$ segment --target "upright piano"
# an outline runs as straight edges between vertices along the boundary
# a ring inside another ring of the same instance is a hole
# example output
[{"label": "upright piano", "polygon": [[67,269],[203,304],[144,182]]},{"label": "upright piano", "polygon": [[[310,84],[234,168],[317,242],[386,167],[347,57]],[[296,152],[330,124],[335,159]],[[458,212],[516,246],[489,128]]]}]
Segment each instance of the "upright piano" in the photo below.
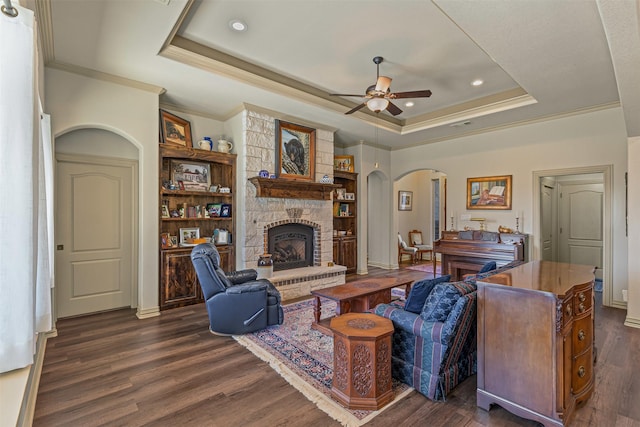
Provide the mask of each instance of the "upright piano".
[{"label": "upright piano", "polygon": [[434,253],[441,254],[441,275],[450,274],[452,281],[461,280],[463,275],[478,272],[485,263],[492,261],[499,267],[516,260],[525,261],[525,246],[528,235],[515,233],[503,233],[473,230],[459,232],[449,231],[444,231],[441,239],[434,242]]}]

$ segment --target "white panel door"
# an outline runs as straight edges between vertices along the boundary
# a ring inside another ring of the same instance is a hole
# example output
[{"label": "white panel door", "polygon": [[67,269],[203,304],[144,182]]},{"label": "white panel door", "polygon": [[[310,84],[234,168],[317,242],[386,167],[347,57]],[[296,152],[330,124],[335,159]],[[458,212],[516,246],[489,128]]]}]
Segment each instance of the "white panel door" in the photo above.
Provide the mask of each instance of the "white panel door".
[{"label": "white panel door", "polygon": [[56,254],[56,304],[58,317],[65,317],[131,306],[131,292],[134,281],[133,270],[133,179],[131,167],[59,161],[57,165]]},{"label": "white panel door", "polygon": [[560,236],[559,244],[560,248],[560,254],[559,261],[571,263],[592,265],[602,269],[603,265],[603,212],[604,192],[602,184],[566,184],[561,186],[560,211],[560,222],[559,226]]}]

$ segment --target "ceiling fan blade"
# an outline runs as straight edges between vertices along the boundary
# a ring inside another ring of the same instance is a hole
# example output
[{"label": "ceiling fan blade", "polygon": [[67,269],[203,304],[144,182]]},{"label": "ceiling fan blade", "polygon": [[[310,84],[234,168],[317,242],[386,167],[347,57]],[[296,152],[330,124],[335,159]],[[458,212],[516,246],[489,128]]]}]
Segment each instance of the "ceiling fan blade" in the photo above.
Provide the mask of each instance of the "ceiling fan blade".
[{"label": "ceiling fan blade", "polygon": [[365,106],[366,104],[367,103],[363,103],[359,105],[346,112],[345,114],[351,114],[359,110]]},{"label": "ceiling fan blade", "polygon": [[392,93],[388,95],[388,98],[392,99],[411,98],[430,97],[433,93],[429,90],[420,90],[418,91],[410,91],[404,92]]},{"label": "ceiling fan blade", "polygon": [[361,94],[329,94],[329,96],[334,96],[351,97],[363,97],[363,95]]},{"label": "ceiling fan blade", "polygon": [[395,116],[401,114],[402,112],[402,110],[394,104],[390,102],[389,103],[386,109],[390,113]]},{"label": "ceiling fan blade", "polygon": [[376,83],[375,88],[376,91],[385,93],[388,89],[389,90],[392,79],[390,77],[384,76],[379,76]]}]

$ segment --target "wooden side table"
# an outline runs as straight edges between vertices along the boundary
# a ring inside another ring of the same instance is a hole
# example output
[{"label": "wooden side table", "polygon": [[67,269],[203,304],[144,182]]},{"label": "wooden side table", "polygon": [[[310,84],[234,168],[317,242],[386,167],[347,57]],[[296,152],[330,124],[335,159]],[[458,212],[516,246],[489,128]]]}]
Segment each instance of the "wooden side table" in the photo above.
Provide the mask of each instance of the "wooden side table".
[{"label": "wooden side table", "polygon": [[346,313],[331,320],[330,327],[333,332],[334,342],[334,372],[331,392],[331,396],[348,409],[377,410],[393,400],[391,368],[391,336],[394,330],[391,320],[369,313]]}]

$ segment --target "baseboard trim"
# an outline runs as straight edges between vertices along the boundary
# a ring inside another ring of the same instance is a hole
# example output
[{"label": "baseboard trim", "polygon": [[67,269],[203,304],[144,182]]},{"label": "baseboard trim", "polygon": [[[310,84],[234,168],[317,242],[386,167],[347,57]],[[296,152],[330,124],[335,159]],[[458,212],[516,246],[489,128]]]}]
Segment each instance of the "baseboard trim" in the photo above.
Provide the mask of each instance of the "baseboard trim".
[{"label": "baseboard trim", "polygon": [[49,337],[57,336],[57,329],[51,331],[46,333],[38,333],[36,343],[36,351],[34,355],[34,362],[31,366],[29,373],[17,422],[16,426],[31,426],[33,422],[38,391],[46,347],[46,342]]},{"label": "baseboard trim", "polygon": [[139,319],[143,319],[160,316],[160,313],[159,306],[158,306],[147,309],[141,309],[139,306],[136,313],[136,317]]},{"label": "baseboard trim", "polygon": [[640,319],[627,316],[624,323],[625,326],[636,328],[640,329]]},{"label": "baseboard trim", "polygon": [[386,264],[374,262],[369,262],[368,265],[372,267],[375,267],[389,270],[394,269],[398,269],[398,266],[396,265]]}]

